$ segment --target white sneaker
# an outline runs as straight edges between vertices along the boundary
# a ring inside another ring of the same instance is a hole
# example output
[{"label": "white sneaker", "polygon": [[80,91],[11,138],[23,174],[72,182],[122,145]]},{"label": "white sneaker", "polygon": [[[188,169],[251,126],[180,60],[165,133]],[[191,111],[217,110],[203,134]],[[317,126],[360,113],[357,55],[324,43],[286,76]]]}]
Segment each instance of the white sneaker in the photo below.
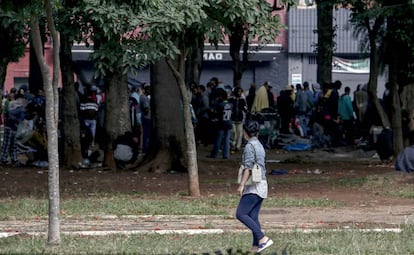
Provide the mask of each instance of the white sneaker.
[{"label": "white sneaker", "polygon": [[259,246],[257,252],[259,253],[269,247],[273,244],[273,241],[269,238],[266,242],[259,244]]}]

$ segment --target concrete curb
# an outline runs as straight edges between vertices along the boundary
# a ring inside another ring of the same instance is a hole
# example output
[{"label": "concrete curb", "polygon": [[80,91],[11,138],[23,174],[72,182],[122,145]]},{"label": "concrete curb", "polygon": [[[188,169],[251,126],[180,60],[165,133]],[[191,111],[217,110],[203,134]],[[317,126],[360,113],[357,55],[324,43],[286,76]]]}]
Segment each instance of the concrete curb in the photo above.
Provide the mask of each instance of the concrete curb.
[{"label": "concrete curb", "polygon": [[[180,235],[205,235],[212,234],[235,233],[246,233],[250,230],[234,230],[212,229],[201,229],[199,230],[141,230],[115,231],[65,231],[61,232],[62,235],[81,236],[97,236],[120,235],[148,235],[150,234],[167,235],[175,234]],[[285,233],[300,233],[307,234],[323,232],[361,232],[365,233],[376,232],[386,232],[401,233],[403,230],[400,228],[384,228],[362,229],[354,229],[346,228],[344,229],[288,229],[268,230],[267,232],[284,234]],[[20,235],[40,236],[44,236],[48,233],[44,232],[26,232],[18,233],[0,232],[0,238],[5,238]]]}]

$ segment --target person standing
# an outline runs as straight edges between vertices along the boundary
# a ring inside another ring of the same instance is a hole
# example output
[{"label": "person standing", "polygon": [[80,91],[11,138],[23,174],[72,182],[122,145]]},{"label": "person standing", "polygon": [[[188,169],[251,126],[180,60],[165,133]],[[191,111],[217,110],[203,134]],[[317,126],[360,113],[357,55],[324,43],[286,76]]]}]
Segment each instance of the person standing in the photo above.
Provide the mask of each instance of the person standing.
[{"label": "person standing", "polygon": [[367,90],[367,85],[363,86],[359,84],[357,87],[356,91],[354,93],[354,102],[353,100],[354,111],[356,114],[356,127],[358,131],[358,135],[363,139],[367,139],[369,135],[369,129],[366,118],[366,114],[368,109],[368,105],[369,97]]},{"label": "person standing", "polygon": [[252,107],[251,109],[251,113],[259,113],[262,109],[269,108],[269,97],[268,92],[270,85],[268,82],[265,82],[256,92]]},{"label": "person standing", "polygon": [[294,105],[295,109],[295,115],[297,119],[302,130],[302,133],[303,137],[308,137],[309,116],[309,112],[311,108],[309,104],[308,97],[307,98],[308,95],[303,88],[301,84],[297,84],[296,87],[296,96]]},{"label": "person standing", "polygon": [[292,99],[291,95],[293,92],[291,85],[287,85],[284,90],[280,91],[280,96],[278,97],[277,104],[278,113],[280,114],[281,120],[281,128],[280,132],[286,134],[290,134],[291,132],[291,125],[292,121],[295,116],[294,109],[294,102]]},{"label": "person standing", "polygon": [[211,158],[216,158],[222,145],[223,145],[222,149],[222,153],[223,159],[228,159],[230,156],[230,138],[232,127],[232,122],[231,118],[233,105],[228,101],[228,95],[225,90],[219,89],[219,100],[216,111],[217,119],[218,119],[217,124],[218,130],[217,128],[216,136],[212,152],[208,157]]},{"label": "person standing", "polygon": [[[345,87],[345,92],[344,94],[340,96],[338,104],[338,112],[340,120],[341,128],[345,141],[345,142],[348,146],[353,144],[353,139],[354,117],[354,113],[352,104],[352,100],[350,96],[350,95],[351,90],[349,86]],[[342,143],[342,138],[341,141]]]},{"label": "person standing", "polygon": [[239,151],[241,147],[243,135],[243,123],[246,117],[247,109],[247,104],[245,98],[242,96],[243,90],[241,87],[236,87],[234,90],[234,96],[229,99],[229,101],[232,105],[233,106],[231,120],[232,118],[232,128],[233,134],[232,147],[234,151]]},{"label": "person standing", "polygon": [[90,146],[95,148],[95,138],[97,123],[98,111],[99,107],[97,103],[93,98],[93,94],[90,88],[87,92],[81,99],[79,109],[80,107],[80,117],[83,122],[85,127],[88,128],[92,138]]},{"label": "person standing", "polygon": [[[244,138],[248,141],[244,149],[242,157],[242,164],[245,168],[239,185],[237,191],[241,197],[236,212],[237,219],[250,229],[253,235],[252,252],[260,252],[274,244],[272,240],[264,234],[261,228],[259,220],[259,215],[263,200],[268,197],[268,186],[266,178],[265,157],[265,150],[257,137],[260,127],[259,123],[256,121],[246,121],[244,128]],[[259,165],[262,171],[262,181],[251,185],[245,185],[251,174],[251,170],[255,163]]]},{"label": "person standing", "polygon": [[144,92],[140,97],[140,110],[141,114],[142,132],[142,150],[143,154],[147,154],[148,152],[150,142],[152,125],[151,114],[151,109],[150,102],[151,98],[150,94],[151,88],[150,84],[145,84],[144,87]]},{"label": "person standing", "polygon": [[250,86],[248,93],[248,95],[246,97],[247,106],[248,112],[250,112],[252,108],[254,100],[256,93],[256,84],[254,83],[253,82]]},{"label": "person standing", "polygon": [[135,87],[132,87],[129,99],[130,114],[131,122],[131,129],[133,133],[137,135],[137,137],[141,137],[141,121],[140,102],[140,97],[139,88]]}]

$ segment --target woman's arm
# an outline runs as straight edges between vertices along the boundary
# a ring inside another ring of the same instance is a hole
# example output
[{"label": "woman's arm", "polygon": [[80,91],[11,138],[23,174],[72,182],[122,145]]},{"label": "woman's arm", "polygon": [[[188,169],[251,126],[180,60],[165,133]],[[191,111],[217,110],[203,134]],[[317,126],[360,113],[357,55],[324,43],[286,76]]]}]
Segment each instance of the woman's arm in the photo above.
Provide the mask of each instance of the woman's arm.
[{"label": "woman's arm", "polygon": [[242,177],[238,188],[237,191],[239,195],[242,195],[243,193],[243,189],[244,191],[245,184],[250,176],[251,174],[251,170],[247,168],[246,167],[243,171]]}]

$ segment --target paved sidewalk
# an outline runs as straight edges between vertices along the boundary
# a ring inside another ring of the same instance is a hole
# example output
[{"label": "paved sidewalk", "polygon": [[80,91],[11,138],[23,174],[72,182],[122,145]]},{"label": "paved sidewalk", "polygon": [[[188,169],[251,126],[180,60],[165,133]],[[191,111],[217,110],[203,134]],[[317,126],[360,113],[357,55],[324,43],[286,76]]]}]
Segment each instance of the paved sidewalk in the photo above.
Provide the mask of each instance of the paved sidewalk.
[{"label": "paved sidewalk", "polygon": [[[398,231],[401,226],[414,224],[414,206],[377,206],[376,207],[344,208],[263,208],[261,214],[261,223],[265,231],[312,231],[324,229],[344,230],[355,229],[366,231],[380,230],[393,231]],[[138,216],[134,215],[124,216],[107,215],[103,216],[65,217],[61,220],[61,234],[88,235],[129,234],[148,234],[152,233],[165,234],[175,233],[180,234],[205,234],[248,231],[245,227],[231,215],[226,216],[204,215],[187,215],[183,216],[173,215],[144,215]],[[0,221],[0,238],[19,234],[40,235],[47,233],[47,219],[35,219],[27,221],[15,220]]]}]

